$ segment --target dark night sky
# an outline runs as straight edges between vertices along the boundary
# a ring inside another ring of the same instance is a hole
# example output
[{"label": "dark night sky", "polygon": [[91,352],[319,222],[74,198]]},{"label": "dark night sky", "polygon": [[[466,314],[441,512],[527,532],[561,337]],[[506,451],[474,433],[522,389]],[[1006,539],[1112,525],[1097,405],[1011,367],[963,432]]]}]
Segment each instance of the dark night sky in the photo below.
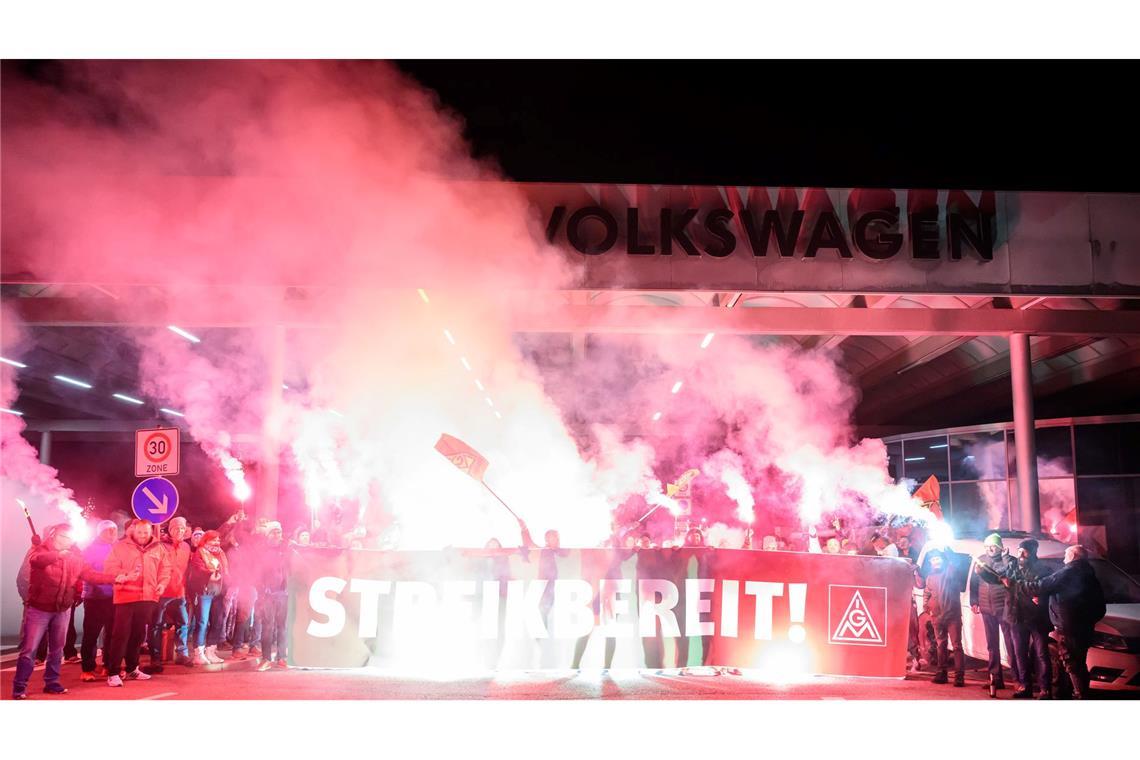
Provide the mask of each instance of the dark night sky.
[{"label": "dark night sky", "polygon": [[1035,190],[1133,192],[1140,190],[1137,126],[1121,84],[1134,78],[1132,63],[1027,62],[811,62],[793,61],[677,62],[455,62],[401,62],[402,69],[439,94],[444,104],[463,116],[477,155],[496,160],[507,175],[516,180],[654,183]]}]

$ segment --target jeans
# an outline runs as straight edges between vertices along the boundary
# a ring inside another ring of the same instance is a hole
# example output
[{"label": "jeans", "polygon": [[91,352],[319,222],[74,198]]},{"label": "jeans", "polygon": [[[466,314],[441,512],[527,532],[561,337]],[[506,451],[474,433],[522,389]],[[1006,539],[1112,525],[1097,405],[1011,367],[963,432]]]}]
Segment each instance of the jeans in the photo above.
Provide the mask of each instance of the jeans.
[{"label": "jeans", "polygon": [[235,650],[254,641],[253,632],[254,620],[258,597],[257,591],[253,589],[241,589],[237,595],[234,607],[235,615],[232,643]]},{"label": "jeans", "polygon": [[[75,607],[70,608],[69,618],[69,622],[63,651],[65,656],[69,658],[77,656],[78,653],[76,649],[77,634],[75,624]],[[46,636],[42,641],[36,653],[36,659],[41,660],[46,659],[48,642]]]},{"label": "jeans", "polygon": [[260,648],[262,639],[262,621],[263,617],[258,608],[258,604],[253,606],[253,617],[249,640],[246,642],[252,647],[256,647]]},{"label": "jeans", "polygon": [[964,677],[965,667],[965,661],[962,643],[962,624],[960,619],[935,620],[934,624],[937,647],[937,669],[941,672],[947,671],[949,664],[949,658],[947,650],[948,643],[953,646],[954,664],[956,676]]},{"label": "jeans", "polygon": [[1013,624],[1013,636],[1017,662],[1023,688],[1033,689],[1035,685],[1038,691],[1050,692],[1052,680],[1052,669],[1048,646],[1048,634],[1038,627],[1025,624]]},{"label": "jeans", "polygon": [[233,643],[236,626],[237,610],[237,601],[239,592],[238,588],[230,587],[226,589],[222,604],[222,621],[221,640],[231,643]]},{"label": "jeans", "polygon": [[27,684],[34,670],[35,654],[41,641],[46,635],[48,647],[44,679],[45,685],[59,682],[63,651],[71,610],[49,612],[25,605],[21,635],[20,650],[13,685],[13,694],[26,693]]},{"label": "jeans", "polygon": [[140,601],[115,605],[110,646],[110,653],[107,665],[109,676],[119,675],[125,656],[126,672],[130,672],[138,668],[140,646],[143,642],[147,624],[153,620],[157,602],[149,601]]},{"label": "jeans", "polygon": [[1004,681],[1000,656],[999,628],[1010,658],[1011,672],[1013,678],[1020,683],[1024,683],[1016,660],[1012,632],[1010,623],[1002,617],[982,612],[988,655],[988,672],[996,680],[1000,682]]},{"label": "jeans", "polygon": [[96,654],[100,635],[103,635],[103,666],[107,668],[109,645],[114,614],[114,606],[111,598],[94,598],[84,600],[84,627],[81,648],[82,670],[89,673],[94,671],[96,667]]},{"label": "jeans", "polygon": [[224,600],[213,595],[203,594],[194,595],[194,620],[191,628],[193,635],[192,642],[194,647],[215,646],[222,641],[222,632],[224,621]]},{"label": "jeans", "polygon": [[265,659],[269,661],[271,650],[276,660],[282,661],[286,660],[286,632],[288,605],[288,592],[271,592],[263,595],[260,607],[262,622],[262,639],[261,650]]},{"label": "jeans", "polygon": [[185,600],[181,597],[161,598],[157,603],[155,616],[151,624],[149,645],[150,655],[152,662],[161,662],[162,656],[162,635],[167,609],[172,610],[175,621],[174,629],[175,639],[175,654],[181,656],[188,656],[187,641],[189,626],[189,619]]}]

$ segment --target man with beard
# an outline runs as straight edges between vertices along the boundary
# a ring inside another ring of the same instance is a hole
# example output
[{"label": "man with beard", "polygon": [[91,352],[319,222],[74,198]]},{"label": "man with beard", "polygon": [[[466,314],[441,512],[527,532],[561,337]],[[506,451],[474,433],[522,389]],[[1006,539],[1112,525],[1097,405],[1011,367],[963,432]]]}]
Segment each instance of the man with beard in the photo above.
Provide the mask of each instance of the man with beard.
[{"label": "man with beard", "polygon": [[1022,687],[1012,695],[1015,699],[1032,697],[1034,679],[1039,690],[1036,696],[1040,699],[1049,699],[1051,694],[1052,671],[1048,647],[1048,635],[1051,627],[1046,606],[1028,592],[1025,584],[1036,582],[1048,575],[1048,569],[1037,559],[1038,543],[1035,539],[1026,539],[1019,544],[1016,566],[1010,577],[1018,583],[1010,587],[1011,597],[1010,607],[1015,651],[1019,671],[1022,677]]},{"label": "man with beard", "polygon": [[[1074,699],[1086,699],[1089,695],[1089,674],[1086,660],[1095,625],[1105,615],[1106,609],[1103,591],[1088,558],[1087,550],[1081,544],[1067,547],[1064,557],[1064,566],[1056,572],[1037,581],[1031,581],[1021,584],[1027,593],[1043,598],[1047,596],[1049,617],[1057,634],[1061,663],[1071,682]],[[1057,696],[1064,696],[1064,689],[1059,687]],[[1005,584],[1012,587],[1014,583],[1006,579]]]},{"label": "man with beard", "polygon": [[999,534],[993,533],[984,539],[985,554],[973,560],[977,569],[970,581],[970,604],[973,612],[982,616],[988,653],[988,670],[994,689],[1005,689],[1001,660],[1000,641],[1004,640],[1011,662],[1011,671],[1014,679],[1020,684],[1024,683],[1015,658],[1012,631],[1009,616],[1009,594],[1000,579],[1009,576],[1014,564],[1003,545]]},{"label": "man with beard", "polygon": [[128,577],[124,582],[116,582],[113,593],[114,615],[108,662],[108,686],[117,687],[123,686],[120,668],[126,656],[126,679],[145,680],[151,677],[139,669],[139,650],[147,624],[154,620],[157,606],[171,579],[171,561],[166,549],[154,535],[151,523],[137,518],[128,525],[126,536],[113,546],[104,564],[107,575]]}]

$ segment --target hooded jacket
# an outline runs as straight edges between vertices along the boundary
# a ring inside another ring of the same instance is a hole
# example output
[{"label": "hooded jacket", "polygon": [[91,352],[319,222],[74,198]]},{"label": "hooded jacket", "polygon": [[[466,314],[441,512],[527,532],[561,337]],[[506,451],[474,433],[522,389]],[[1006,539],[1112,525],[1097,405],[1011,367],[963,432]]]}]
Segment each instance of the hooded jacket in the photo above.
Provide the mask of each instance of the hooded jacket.
[{"label": "hooded jacket", "polygon": [[166,588],[170,583],[172,572],[170,558],[161,541],[153,537],[147,544],[140,546],[128,535],[114,544],[104,564],[104,570],[113,577],[122,574],[132,575],[137,571],[140,575],[125,583],[115,584],[113,598],[114,604],[119,605],[142,601],[159,601],[159,586]]},{"label": "hooded jacket", "polygon": [[46,543],[35,548],[29,557],[30,577],[27,605],[43,611],[58,612],[69,609],[75,602],[82,579],[98,583],[111,583],[115,575],[100,572],[86,566],[82,555],[77,551],[58,552],[50,549]]},{"label": "hooded jacket", "polygon": [[1029,593],[1048,598],[1048,608],[1050,621],[1060,633],[1080,638],[1090,638],[1096,622],[1105,615],[1105,605],[1103,591],[1091,565],[1087,560],[1079,559],[1065,565],[1054,573],[1034,582],[1025,583],[1025,588]]}]

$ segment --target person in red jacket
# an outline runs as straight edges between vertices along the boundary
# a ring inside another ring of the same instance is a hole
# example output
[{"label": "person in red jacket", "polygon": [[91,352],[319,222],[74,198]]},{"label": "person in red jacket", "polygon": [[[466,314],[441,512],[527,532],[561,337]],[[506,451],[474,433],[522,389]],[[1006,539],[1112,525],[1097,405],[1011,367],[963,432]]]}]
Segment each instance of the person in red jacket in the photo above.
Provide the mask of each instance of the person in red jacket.
[{"label": "person in red jacket", "polygon": [[63,651],[70,613],[80,588],[80,582],[107,583],[126,579],[107,572],[101,573],[86,565],[81,554],[73,549],[74,544],[70,525],[64,523],[48,528],[43,543],[33,549],[29,557],[30,579],[21,631],[21,647],[13,684],[13,699],[25,699],[28,682],[34,670],[34,657],[41,640],[46,635],[49,643],[44,678],[44,693],[64,695],[68,691],[59,682]]},{"label": "person in red jacket", "polygon": [[189,536],[189,527],[184,517],[174,517],[169,522],[166,536],[161,540],[171,562],[171,574],[170,581],[157,604],[154,618],[151,622],[149,639],[150,673],[162,673],[162,635],[165,619],[169,611],[175,619],[174,631],[175,640],[174,647],[176,665],[191,666],[188,648],[189,617],[185,597],[185,579],[191,552],[190,546],[185,539]]},{"label": "person in red jacket", "polygon": [[114,545],[104,564],[106,573],[118,576],[126,575],[127,579],[123,581],[116,580],[113,596],[115,610],[108,663],[108,686],[119,687],[123,685],[123,673],[120,669],[125,657],[126,665],[125,678],[133,680],[148,680],[151,676],[139,669],[139,651],[147,624],[154,620],[157,604],[171,581],[172,563],[166,549],[154,534],[152,524],[145,520],[137,519],[128,524],[126,536]]},{"label": "person in red jacket", "polygon": [[194,622],[191,628],[194,650],[192,661],[195,665],[220,664],[225,660],[216,654],[217,645],[222,641],[224,624],[222,595],[229,572],[227,558],[221,546],[221,537],[218,531],[206,531],[197,550],[192,552],[186,582],[187,597],[191,599],[194,610]]}]

